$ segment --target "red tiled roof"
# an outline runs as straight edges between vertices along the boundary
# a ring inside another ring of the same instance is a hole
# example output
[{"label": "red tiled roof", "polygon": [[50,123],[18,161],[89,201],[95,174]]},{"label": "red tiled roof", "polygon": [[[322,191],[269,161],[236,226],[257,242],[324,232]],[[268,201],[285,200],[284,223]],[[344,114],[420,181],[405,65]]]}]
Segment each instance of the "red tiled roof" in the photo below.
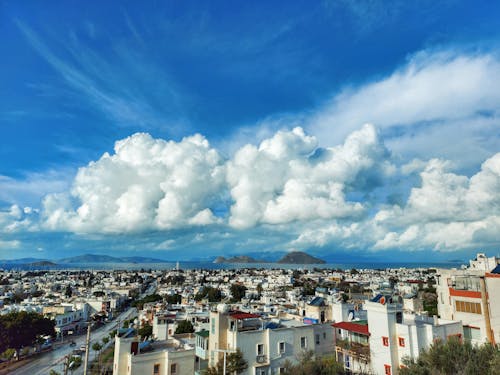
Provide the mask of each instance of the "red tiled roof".
[{"label": "red tiled roof", "polygon": [[331,326],[342,329],[357,333],[368,336],[370,335],[368,328],[368,325],[361,324],[357,324],[352,322],[337,322],[339,323],[335,323]]},{"label": "red tiled roof", "polygon": [[253,314],[239,311],[235,311],[235,312],[230,313],[230,317],[236,319],[240,320],[241,319],[255,318],[259,318],[260,316],[256,314]]}]

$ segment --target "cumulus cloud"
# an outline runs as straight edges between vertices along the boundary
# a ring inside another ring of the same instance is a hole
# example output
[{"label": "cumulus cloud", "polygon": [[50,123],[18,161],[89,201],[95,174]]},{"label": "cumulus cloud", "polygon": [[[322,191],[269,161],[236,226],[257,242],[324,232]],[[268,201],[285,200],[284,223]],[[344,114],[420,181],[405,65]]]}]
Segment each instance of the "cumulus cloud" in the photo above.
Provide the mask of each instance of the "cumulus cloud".
[{"label": "cumulus cloud", "polygon": [[78,232],[118,232],[173,229],[190,225],[207,225],[218,221],[209,207],[216,202],[223,187],[225,171],[223,160],[215,149],[211,148],[207,140],[201,135],[189,136],[178,142],[155,139],[145,133],[137,133],[130,137],[116,142],[113,155],[106,153],[98,160],[79,170],[70,193],[48,195],[43,202],[45,227],[52,230],[66,230]]},{"label": "cumulus cloud", "polygon": [[17,205],[12,205],[7,209],[0,212],[0,232],[7,233],[11,233],[18,232],[24,230],[28,230],[33,229],[34,223],[37,219],[38,210],[34,209],[30,207],[25,207],[24,209]]},{"label": "cumulus cloud", "polygon": [[386,143],[393,151],[410,156],[427,158],[431,155],[461,161],[470,168],[496,150],[498,143],[498,112],[500,108],[500,92],[497,88],[500,77],[500,61],[495,54],[471,54],[448,50],[446,51],[423,51],[411,57],[405,65],[386,77],[357,87],[347,87],[314,113],[308,121],[307,129],[325,142],[338,142],[352,132],[362,123],[368,122],[375,123],[381,130],[382,134],[387,135]]},{"label": "cumulus cloud", "polygon": [[380,210],[374,218],[374,224],[385,226],[389,231],[376,242],[374,247],[378,249],[391,248],[430,248],[444,250],[500,243],[498,231],[500,220],[500,153],[497,153],[482,164],[480,171],[469,178],[449,171],[450,163],[434,159],[429,161],[424,170],[420,174],[422,186],[413,188],[404,207],[396,206],[388,209]]},{"label": "cumulus cloud", "polygon": [[248,228],[261,223],[282,224],[297,220],[305,220],[343,218],[359,216],[364,210],[363,203],[346,200],[346,193],[352,190],[361,191],[372,188],[380,177],[391,172],[391,166],[388,162],[389,153],[381,141],[372,125],[365,125],[361,130],[354,132],[348,137],[343,145],[318,150],[316,138],[306,135],[300,127],[288,132],[280,131],[271,138],[264,140],[259,146],[247,145],[240,149],[228,165],[228,181],[234,203],[231,207],[230,225],[237,228]]}]

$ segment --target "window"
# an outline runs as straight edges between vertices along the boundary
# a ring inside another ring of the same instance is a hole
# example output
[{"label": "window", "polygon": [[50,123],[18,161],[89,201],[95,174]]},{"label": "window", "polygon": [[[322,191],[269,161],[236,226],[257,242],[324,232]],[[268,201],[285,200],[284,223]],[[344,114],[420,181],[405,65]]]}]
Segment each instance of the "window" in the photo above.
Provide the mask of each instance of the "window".
[{"label": "window", "polygon": [[389,338],[387,337],[382,337],[382,341],[384,346],[389,346]]},{"label": "window", "polygon": [[391,375],[391,366],[386,364],[384,366],[385,371],[385,375]]},{"label": "window", "polygon": [[285,353],[285,342],[279,342],[278,345],[278,350],[279,354],[281,354]]},{"label": "window", "polygon": [[174,363],[170,365],[170,373],[172,374],[176,374],[177,372],[177,365],[178,364]]},{"label": "window", "polygon": [[303,349],[307,347],[307,342],[306,337],[301,337],[300,340],[300,347]]},{"label": "window", "polygon": [[465,301],[456,300],[455,303],[455,308],[457,312],[464,312],[468,313],[481,314],[482,312],[480,303],[469,302]]},{"label": "window", "polygon": [[285,368],[281,367],[279,369],[279,374],[285,374]]},{"label": "window", "polygon": [[318,345],[320,344],[320,336],[321,335],[317,334],[315,336],[315,344]]},{"label": "window", "polygon": [[257,355],[263,355],[264,353],[264,344],[258,344],[257,347]]},{"label": "window", "polygon": [[401,337],[399,337],[399,346],[401,347],[405,347],[405,339]]},{"label": "window", "polygon": [[156,375],[160,374],[160,364],[154,364],[153,370],[153,374]]}]

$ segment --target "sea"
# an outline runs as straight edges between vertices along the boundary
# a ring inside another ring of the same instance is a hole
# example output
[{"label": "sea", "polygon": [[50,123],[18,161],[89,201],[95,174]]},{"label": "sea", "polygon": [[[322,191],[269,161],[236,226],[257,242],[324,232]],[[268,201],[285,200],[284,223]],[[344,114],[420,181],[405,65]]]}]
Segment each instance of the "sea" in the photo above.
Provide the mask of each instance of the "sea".
[{"label": "sea", "polygon": [[304,269],[311,270],[315,268],[320,269],[339,269],[343,270],[358,269],[398,269],[402,268],[411,269],[418,269],[443,268],[448,269],[461,267],[463,263],[458,261],[442,262],[422,262],[418,263],[412,262],[364,262],[342,263],[308,264],[290,264],[268,263],[220,263],[206,262],[180,261],[178,262],[136,263],[126,263],[122,262],[110,263],[82,263],[74,264],[68,263],[51,266],[46,266],[23,264],[0,264],[0,269],[9,270],[127,270],[131,271],[136,270],[170,270],[178,268],[187,270],[200,269],[207,269],[211,270],[224,269]]}]

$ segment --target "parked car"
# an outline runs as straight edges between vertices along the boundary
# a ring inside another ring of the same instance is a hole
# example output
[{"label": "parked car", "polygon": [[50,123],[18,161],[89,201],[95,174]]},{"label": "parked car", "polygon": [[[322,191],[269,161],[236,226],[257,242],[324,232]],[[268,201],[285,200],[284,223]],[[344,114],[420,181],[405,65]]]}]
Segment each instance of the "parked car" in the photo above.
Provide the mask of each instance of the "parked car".
[{"label": "parked car", "polygon": [[76,342],[72,341],[70,343],[71,348],[72,347],[76,346]]}]

